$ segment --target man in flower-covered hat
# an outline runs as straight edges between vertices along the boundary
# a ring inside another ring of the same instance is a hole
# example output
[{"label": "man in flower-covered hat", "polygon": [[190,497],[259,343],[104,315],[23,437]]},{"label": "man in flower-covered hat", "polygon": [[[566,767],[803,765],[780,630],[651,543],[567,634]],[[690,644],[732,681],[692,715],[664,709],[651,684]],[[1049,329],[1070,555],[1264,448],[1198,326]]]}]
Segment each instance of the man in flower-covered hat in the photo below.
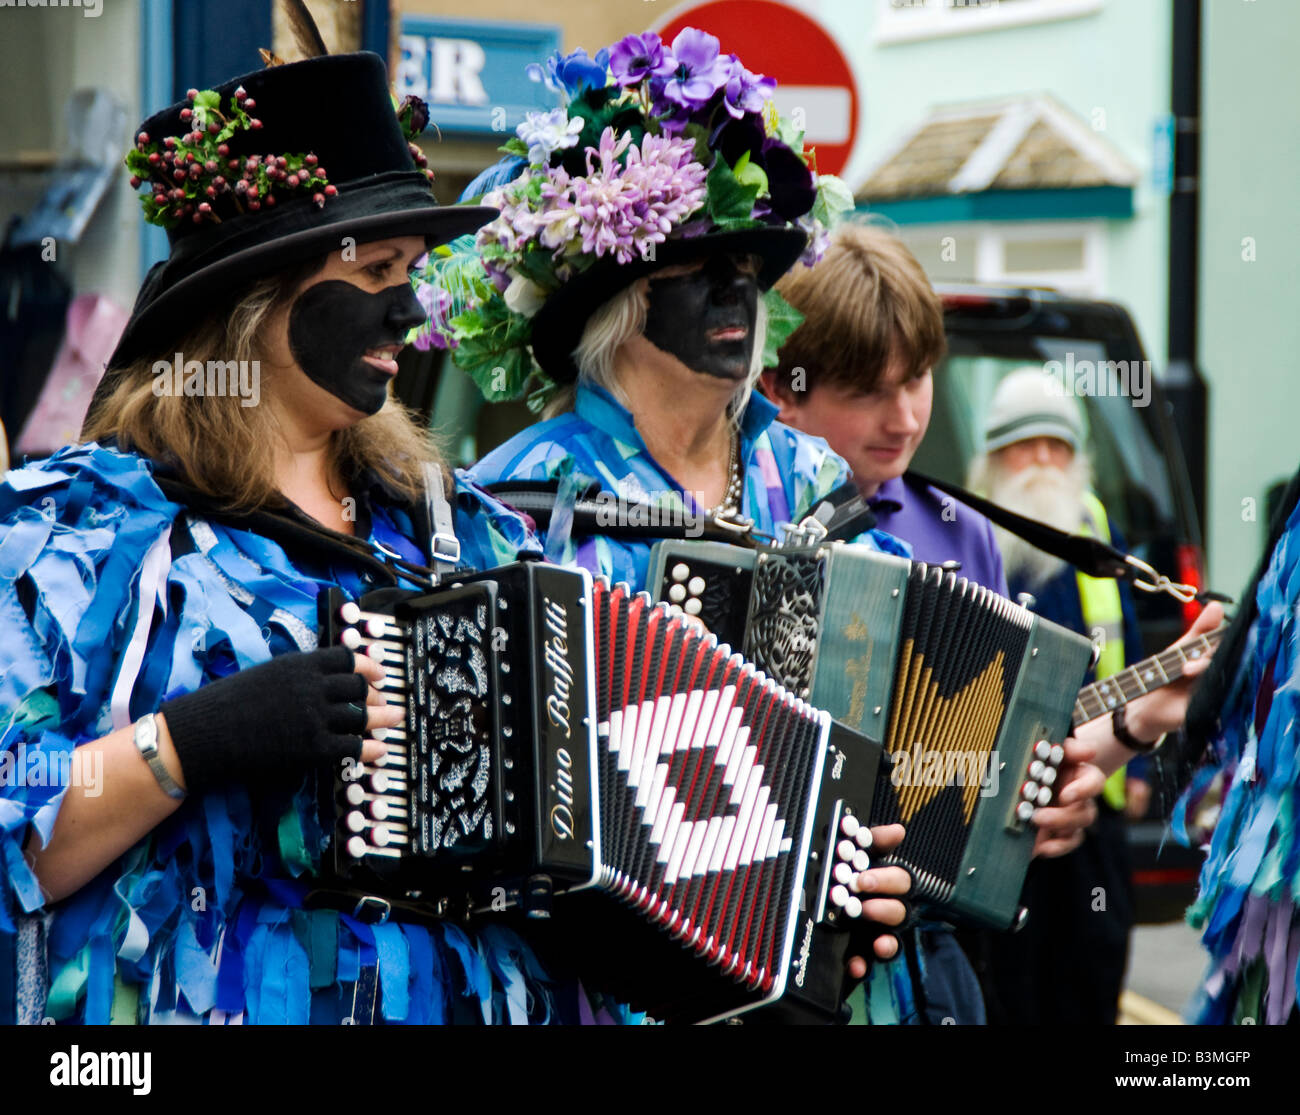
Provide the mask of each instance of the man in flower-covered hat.
[{"label": "man in flower-covered hat", "polygon": [[[586,534],[562,528],[565,496],[592,481],[631,505],[652,505],[661,524],[710,520],[769,535],[800,519],[849,477],[847,466],[825,443],[776,422],[776,409],[751,387],[800,318],[772,287],[792,267],[815,264],[826,247],[828,230],[853,203],[838,179],[819,174],[799,132],[779,118],[771,103],[773,80],[750,72],[706,32],[687,28],[669,46],[652,33],[629,36],[591,59],[581,50],[534,68],[534,77],[568,98],[562,109],[529,115],[506,148],[509,157],[466,190],[503,214],[478,232],[472,251],[443,251],[432,258],[424,300],[434,316],[426,342],[446,347],[491,399],[528,398],[547,417],[486,456],[472,472],[482,483],[561,481],[547,553],[644,590],[655,531]],[[906,893],[910,881],[900,867],[873,871],[877,897],[866,901],[865,916],[897,925],[903,909],[884,895]],[[886,533],[867,530],[856,541],[897,555],[907,548]],[[889,848],[901,838],[901,827],[876,831],[877,847]],[[877,944],[877,958],[890,958],[898,946],[891,936]]]}]

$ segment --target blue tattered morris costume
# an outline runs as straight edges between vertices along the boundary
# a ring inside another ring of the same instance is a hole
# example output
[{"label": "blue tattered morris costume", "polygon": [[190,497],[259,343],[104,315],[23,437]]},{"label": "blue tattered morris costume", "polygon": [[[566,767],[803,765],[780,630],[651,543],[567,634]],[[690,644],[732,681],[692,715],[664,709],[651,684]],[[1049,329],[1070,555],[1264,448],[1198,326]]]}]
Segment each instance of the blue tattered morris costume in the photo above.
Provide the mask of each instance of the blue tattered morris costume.
[{"label": "blue tattered morris costume", "polygon": [[[369,925],[331,910],[302,910],[307,877],[324,846],[312,775],[297,792],[251,794],[239,787],[186,800],[176,813],[89,884],[48,911],[49,1018],[83,1022],[334,1023],[349,1017],[352,989],[363,969],[377,969],[385,1023],[548,1022],[563,1001],[585,1020],[635,1020],[625,1013],[550,982],[525,942],[504,926],[488,926],[471,936],[451,923],[431,929],[396,923]],[[91,444],[9,472],[0,488],[0,756],[22,757],[27,768],[66,769],[73,749],[157,708],[168,698],[280,654],[317,647],[316,597],[322,587],[336,583],[355,596],[369,588],[351,568],[297,568],[274,541],[194,517],[166,499],[141,458]],[[0,786],[0,935],[14,933],[17,919],[45,912],[42,893],[21,851],[31,829],[48,841],[68,784],[6,778]],[[458,474],[452,507],[464,565],[476,569],[500,565],[537,546],[523,520]],[[423,559],[404,511],[375,504],[369,542],[415,562]],[[191,536],[173,560],[172,534],[183,530]]]},{"label": "blue tattered morris costume", "polygon": [[1210,791],[1219,788],[1222,799],[1200,878],[1198,898],[1187,914],[1211,956],[1209,970],[1191,1012],[1195,1021],[1207,1024],[1285,1024],[1300,1005],[1300,725],[1300,507],[1295,508],[1256,590],[1257,613],[1221,715],[1219,735],[1212,742],[1213,761],[1197,773],[1175,812],[1174,831],[1184,843],[1199,842],[1198,817]]},{"label": "blue tattered morris costume", "polygon": [[[483,458],[470,473],[484,485],[519,481],[560,480],[561,494],[545,544],[548,559],[580,566],[640,591],[646,588],[653,539],[617,539],[606,536],[571,537],[563,511],[564,490],[577,491],[591,481],[621,498],[649,503],[671,523],[697,519],[702,510],[649,452],[628,409],[601,387],[579,380],[573,410],[527,428]],[[760,394],[752,395],[740,420],[740,456],[744,472],[741,515],[753,521],[755,533],[776,537],[781,524],[799,521],[826,495],[849,480],[849,466],[822,440],[776,422],[777,408]],[[872,964],[865,999],[867,1019],[876,1025],[915,1021],[919,1014],[906,963]],[[872,529],[853,540],[882,552],[911,557],[910,546],[888,533]]]}]

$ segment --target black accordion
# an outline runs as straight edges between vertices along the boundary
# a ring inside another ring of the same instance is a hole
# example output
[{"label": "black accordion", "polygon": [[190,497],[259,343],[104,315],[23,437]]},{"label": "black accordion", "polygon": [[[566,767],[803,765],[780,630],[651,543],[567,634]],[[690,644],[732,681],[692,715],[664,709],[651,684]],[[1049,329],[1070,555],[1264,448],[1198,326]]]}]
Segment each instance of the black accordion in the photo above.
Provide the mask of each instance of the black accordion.
[{"label": "black accordion", "polygon": [[385,736],[386,757],[375,765],[355,764],[332,782],[321,805],[333,826],[324,889],[355,895],[366,910],[419,910],[442,917],[532,916],[535,925],[584,940],[582,978],[663,1021],[711,1022],[776,1002],[809,1020],[836,1016],[850,938],[867,937],[855,875],[868,864],[868,820],[880,749],[777,684],[717,639],[651,599],[576,571],[534,562],[505,566],[423,594],[380,589],[353,602],[334,589],[322,603],[321,641],[366,652],[384,664],[389,699],[407,707],[406,725]]},{"label": "black accordion", "polygon": [[1015,927],[1024,916],[1018,900],[1034,844],[1033,813],[1052,801],[1074,702],[1093,654],[1090,641],[947,569],[872,551],[865,546],[840,543],[749,548],[706,542],[662,541],[653,548],[649,579],[652,594],[706,624],[719,638],[739,647],[766,674],[832,716],[882,744],[886,755],[870,818],[871,825],[902,822],[907,830],[904,843],[882,861],[909,869],[917,902],[938,917],[995,928]]}]

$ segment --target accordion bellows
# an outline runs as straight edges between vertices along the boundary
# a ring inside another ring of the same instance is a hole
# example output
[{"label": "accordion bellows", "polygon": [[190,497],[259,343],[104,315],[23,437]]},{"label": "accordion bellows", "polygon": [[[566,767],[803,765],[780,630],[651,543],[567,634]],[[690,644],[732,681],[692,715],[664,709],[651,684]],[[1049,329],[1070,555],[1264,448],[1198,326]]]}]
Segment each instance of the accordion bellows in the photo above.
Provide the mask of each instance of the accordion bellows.
[{"label": "accordion bellows", "polygon": [[836,1012],[850,927],[863,909],[850,887],[866,862],[867,825],[880,751],[774,681],[709,633],[647,597],[570,570],[528,562],[468,577],[446,590],[420,596],[386,590],[353,603],[332,597],[322,618],[322,637],[369,652],[385,664],[392,699],[407,706],[406,728],[389,736],[385,760],[333,785],[322,806],[334,819],[332,876],[321,889],[447,916],[484,917],[511,910],[554,922],[553,928],[582,943],[579,975],[664,1020],[710,1021],[786,998],[817,1016]]}]

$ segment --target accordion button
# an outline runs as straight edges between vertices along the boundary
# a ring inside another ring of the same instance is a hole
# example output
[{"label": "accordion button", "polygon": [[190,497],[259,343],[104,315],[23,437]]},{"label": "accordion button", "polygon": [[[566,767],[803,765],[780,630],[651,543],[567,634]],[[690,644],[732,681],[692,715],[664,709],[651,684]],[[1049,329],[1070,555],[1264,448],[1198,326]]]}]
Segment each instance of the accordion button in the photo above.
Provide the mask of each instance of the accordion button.
[{"label": "accordion button", "polygon": [[833,870],[833,877],[836,883],[842,884],[846,886],[850,886],[854,879],[854,872],[851,866],[845,862],[841,862],[836,864]]},{"label": "accordion button", "polygon": [[690,574],[690,567],[684,563],[677,563],[673,568],[671,572],[672,579],[678,582],[682,582],[686,581]]},{"label": "accordion button", "polygon": [[845,907],[851,897],[846,887],[842,885],[837,885],[831,889],[830,896],[832,903],[837,907],[841,908]]},{"label": "accordion button", "polygon": [[847,862],[852,858],[857,849],[855,842],[848,840],[841,840],[838,844],[836,849],[839,859]]},{"label": "accordion button", "polygon": [[356,624],[361,617],[361,611],[358,605],[354,602],[348,601],[341,606],[339,613],[340,618],[346,623],[351,624]]},{"label": "accordion button", "polygon": [[1035,744],[1034,755],[1037,759],[1045,761],[1050,757],[1052,748],[1050,744],[1045,740],[1041,740]]},{"label": "accordion button", "polygon": [[354,810],[348,813],[346,820],[347,827],[352,831],[358,833],[364,831],[368,824],[367,820],[363,814],[359,811]]},{"label": "accordion button", "polygon": [[1034,782],[1027,782],[1022,786],[1021,795],[1025,801],[1032,802],[1037,798],[1039,790],[1038,784]]},{"label": "accordion button", "polygon": [[697,598],[690,598],[685,602],[684,607],[685,612],[689,615],[698,615],[701,610],[701,601]]},{"label": "accordion button", "polygon": [[1053,766],[1059,766],[1064,757],[1064,748],[1060,745],[1055,745],[1051,747],[1048,761]]},{"label": "accordion button", "polygon": [[1038,780],[1045,786],[1050,786],[1054,784],[1057,776],[1057,771],[1053,768],[1046,768]]},{"label": "accordion button", "polygon": [[873,840],[870,828],[865,825],[861,825],[854,834],[854,838],[859,847],[864,849],[872,846]]},{"label": "accordion button", "polygon": [[1046,806],[1052,801],[1052,790],[1048,786],[1043,786],[1039,791],[1037,798],[1037,803],[1041,808]]},{"label": "accordion button", "polygon": [[1035,811],[1033,805],[1027,801],[1022,801],[1017,805],[1016,815],[1017,819],[1023,822],[1028,822],[1033,816]]},{"label": "accordion button", "polygon": [[847,813],[841,820],[840,825],[840,830],[845,837],[854,838],[861,827],[861,825],[856,816]]},{"label": "accordion button", "polygon": [[861,872],[868,870],[870,863],[870,859],[865,851],[857,851],[852,858],[852,865],[855,871]]},{"label": "accordion button", "polygon": [[1044,763],[1038,760],[1034,760],[1030,765],[1028,769],[1029,777],[1034,780],[1042,780],[1044,772],[1048,770]]},{"label": "accordion button", "polygon": [[668,596],[670,601],[675,604],[680,604],[686,597],[686,589],[680,584],[674,584],[669,587]]},{"label": "accordion button", "polygon": [[345,647],[352,650],[357,650],[362,644],[362,637],[355,627],[349,627],[344,629],[340,636],[340,643]]},{"label": "accordion button", "polygon": [[705,590],[705,582],[702,577],[696,576],[690,579],[687,585],[689,592],[693,595],[698,596]]},{"label": "accordion button", "polygon": [[861,900],[855,896],[850,895],[844,906],[844,912],[851,918],[858,918],[862,914],[863,904]]},{"label": "accordion button", "polygon": [[348,854],[354,859],[361,859],[367,854],[368,846],[362,837],[358,836],[354,836],[348,840],[347,845]]}]

